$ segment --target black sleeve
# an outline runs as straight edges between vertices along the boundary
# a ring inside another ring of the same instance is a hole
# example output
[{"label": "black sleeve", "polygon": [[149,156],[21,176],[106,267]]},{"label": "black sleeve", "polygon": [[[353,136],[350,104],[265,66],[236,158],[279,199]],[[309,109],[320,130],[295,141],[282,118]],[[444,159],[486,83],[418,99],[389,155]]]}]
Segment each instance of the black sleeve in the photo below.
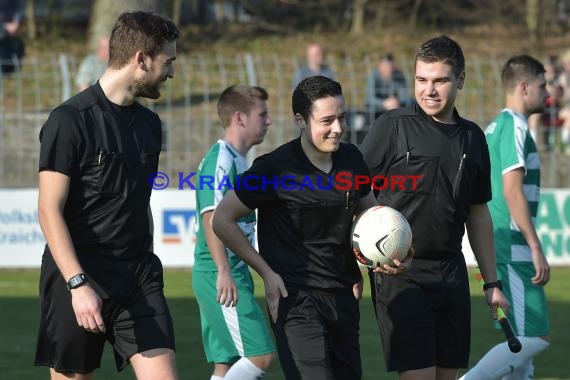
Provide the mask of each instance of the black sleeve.
[{"label": "black sleeve", "polygon": [[44,124],[41,129],[39,137],[40,142],[39,171],[47,170],[54,171],[70,176],[77,169],[84,146],[79,127],[79,115],[77,110],[70,106],[61,106],[52,111],[48,119]]},{"label": "black sleeve", "polygon": [[277,196],[278,176],[271,161],[270,155],[266,154],[255,159],[251,167],[245,172],[238,176],[236,180],[235,191],[238,198],[249,208],[253,210],[266,205],[270,204],[275,201]]},{"label": "black sleeve", "polygon": [[483,132],[479,130],[478,136],[480,141],[480,151],[482,164],[482,168],[478,172],[478,177],[475,182],[474,188],[472,193],[471,204],[483,204],[488,202],[492,199],[491,178],[491,169],[490,158],[487,144]]},{"label": "black sleeve", "polygon": [[360,149],[371,176],[380,175],[385,175],[396,151],[395,150],[397,142],[395,133],[396,129],[391,118],[386,114],[382,114],[375,122],[361,144]]}]

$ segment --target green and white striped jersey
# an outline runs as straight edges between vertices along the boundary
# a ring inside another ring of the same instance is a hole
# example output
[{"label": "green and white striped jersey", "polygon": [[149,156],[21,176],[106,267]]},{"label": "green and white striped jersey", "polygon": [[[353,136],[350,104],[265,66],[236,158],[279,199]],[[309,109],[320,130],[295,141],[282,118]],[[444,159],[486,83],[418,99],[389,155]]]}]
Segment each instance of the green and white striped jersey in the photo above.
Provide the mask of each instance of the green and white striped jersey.
[{"label": "green and white striped jersey", "polygon": [[528,203],[533,222],[535,223],[539,201],[540,187],[540,159],[535,142],[529,130],[527,120],[524,116],[509,109],[503,109],[485,131],[491,162],[492,200],[488,205],[493,222],[497,259],[497,263],[503,263],[532,261],[530,248],[510,214],[503,192],[503,175],[508,172],[522,167],[525,172],[523,187],[524,193]]},{"label": "green and white striped jersey", "polygon": [[[217,270],[206,241],[202,221],[202,215],[206,212],[214,210],[222,199],[226,192],[235,186],[237,175],[242,174],[248,167],[246,158],[223,140],[218,140],[209,150],[199,166],[195,185],[196,189],[196,206],[197,214],[195,227],[196,237],[196,243],[194,253],[194,263],[193,270],[206,271],[213,271]],[[253,211],[238,221],[240,227],[252,245],[255,241],[255,229],[256,219],[255,212]],[[246,264],[226,247],[229,263],[232,270]]]}]

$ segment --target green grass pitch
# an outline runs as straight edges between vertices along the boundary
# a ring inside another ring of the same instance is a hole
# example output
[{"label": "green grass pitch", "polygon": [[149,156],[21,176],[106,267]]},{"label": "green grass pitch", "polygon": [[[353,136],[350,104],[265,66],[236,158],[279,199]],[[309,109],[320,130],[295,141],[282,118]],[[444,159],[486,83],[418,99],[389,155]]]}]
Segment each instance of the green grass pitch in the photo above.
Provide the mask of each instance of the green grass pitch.
[{"label": "green grass pitch", "polygon": [[[38,316],[38,306],[37,293],[39,272],[35,270],[1,270],[0,278],[0,378],[11,380],[48,379],[47,368],[34,368],[33,363]],[[211,372],[211,366],[205,362],[201,341],[198,308],[191,289],[191,270],[168,270],[165,274],[165,289],[174,319],[177,343],[177,361],[181,379],[208,379]],[[552,346],[536,360],[536,379],[570,379],[567,345],[570,341],[570,268],[554,267],[552,273],[552,280],[547,286],[552,327]],[[366,285],[365,296],[361,302],[361,345],[364,379],[376,380],[397,379],[395,375],[386,373],[381,353],[381,345],[368,288]],[[503,339],[500,331],[494,330],[480,288],[472,281],[473,324],[473,334],[470,365],[474,364],[489,348]],[[135,379],[130,367],[121,373],[115,371],[111,348],[107,345],[101,366],[94,377],[108,380],[119,379]],[[270,380],[283,380],[278,362],[274,362],[265,379]],[[256,276],[256,292],[259,301],[263,303],[263,287]]]}]

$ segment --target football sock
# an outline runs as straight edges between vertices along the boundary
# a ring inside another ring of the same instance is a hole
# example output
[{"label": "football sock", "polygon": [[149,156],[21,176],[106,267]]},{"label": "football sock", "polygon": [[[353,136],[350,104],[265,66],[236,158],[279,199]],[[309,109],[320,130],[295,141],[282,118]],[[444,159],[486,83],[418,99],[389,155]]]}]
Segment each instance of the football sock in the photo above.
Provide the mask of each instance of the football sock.
[{"label": "football sock", "polygon": [[254,364],[246,357],[242,357],[242,358],[232,365],[229,371],[225,374],[224,380],[257,380],[262,378],[265,372]]},{"label": "football sock", "polygon": [[517,369],[512,373],[508,375],[502,377],[502,380],[525,380],[534,378],[534,369],[533,360],[534,359],[530,358]]},{"label": "football sock", "polygon": [[565,129],[562,130],[561,135],[561,140],[563,144],[568,144],[570,141],[570,130],[569,130],[565,128]]},{"label": "football sock", "polygon": [[211,380],[224,380],[224,377],[215,375],[212,375],[210,379]]},{"label": "football sock", "polygon": [[494,347],[469,371],[459,380],[491,380],[498,379],[512,373],[524,364],[530,359],[546,349],[551,344],[539,337],[525,337],[519,336],[522,346],[522,350],[518,353],[511,353],[506,342],[499,344]]}]

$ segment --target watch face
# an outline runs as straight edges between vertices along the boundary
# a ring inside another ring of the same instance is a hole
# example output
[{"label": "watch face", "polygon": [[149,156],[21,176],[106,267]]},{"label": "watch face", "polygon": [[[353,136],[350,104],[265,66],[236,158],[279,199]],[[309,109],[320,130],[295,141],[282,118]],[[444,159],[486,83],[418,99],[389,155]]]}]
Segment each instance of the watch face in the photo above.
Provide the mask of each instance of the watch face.
[{"label": "watch face", "polygon": [[86,280],[85,276],[83,274],[79,274],[75,276],[74,276],[69,280],[68,285],[69,288],[72,289],[85,282]]}]

